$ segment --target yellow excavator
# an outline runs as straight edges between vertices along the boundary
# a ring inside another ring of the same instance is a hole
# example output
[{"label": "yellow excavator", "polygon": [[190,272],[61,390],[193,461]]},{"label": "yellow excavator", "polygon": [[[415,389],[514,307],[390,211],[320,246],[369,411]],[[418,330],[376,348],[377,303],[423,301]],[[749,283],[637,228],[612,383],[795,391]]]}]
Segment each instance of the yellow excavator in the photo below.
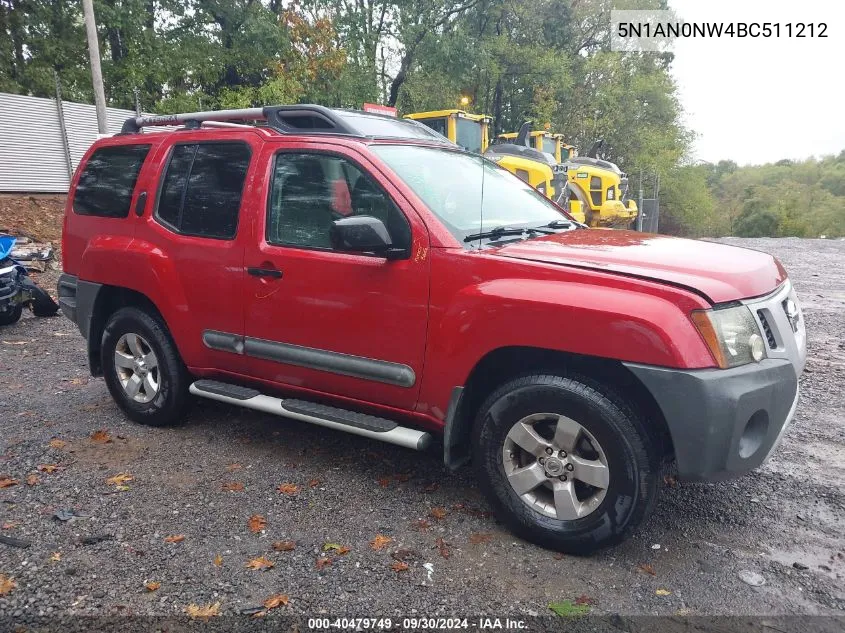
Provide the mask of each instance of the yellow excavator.
[{"label": "yellow excavator", "polygon": [[[492,116],[472,114],[458,109],[448,109],[408,114],[406,118],[416,120],[435,130],[466,150],[482,154],[516,175],[552,200],[562,202],[566,201],[566,174],[557,157],[532,148],[527,141],[527,136],[530,130],[530,124],[525,124],[519,134],[513,134],[514,142],[501,142],[491,146],[489,142]],[[584,222],[585,218],[578,208],[569,211],[577,221]]]},{"label": "yellow excavator", "polygon": [[[561,134],[535,130],[529,133],[530,145],[535,149],[554,156],[557,162],[565,166],[569,183],[567,199],[563,205],[572,213],[578,215],[583,214],[587,224],[592,227],[602,226],[611,227],[630,225],[636,218],[638,210],[635,200],[627,199],[628,179],[626,174],[614,163],[597,158],[598,153],[603,145],[603,141],[597,141],[585,157],[577,156],[577,148],[564,142]],[[505,133],[496,137],[503,142],[513,142],[518,133]]]}]

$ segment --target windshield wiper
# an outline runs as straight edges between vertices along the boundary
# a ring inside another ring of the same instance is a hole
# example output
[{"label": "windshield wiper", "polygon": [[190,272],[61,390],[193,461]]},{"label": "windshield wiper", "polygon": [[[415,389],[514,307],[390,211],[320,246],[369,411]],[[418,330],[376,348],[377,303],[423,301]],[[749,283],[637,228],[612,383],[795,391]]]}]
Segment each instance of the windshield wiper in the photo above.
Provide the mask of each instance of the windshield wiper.
[{"label": "windshield wiper", "polygon": [[530,233],[548,233],[540,229],[536,229],[528,227],[524,228],[520,228],[503,226],[499,226],[489,230],[468,235],[464,238],[464,242],[468,242],[476,240],[488,238],[493,239],[497,239],[504,236],[519,235]]},{"label": "windshield wiper", "polygon": [[569,228],[573,226],[574,222],[568,220],[556,219],[538,228],[545,228],[558,229]]}]

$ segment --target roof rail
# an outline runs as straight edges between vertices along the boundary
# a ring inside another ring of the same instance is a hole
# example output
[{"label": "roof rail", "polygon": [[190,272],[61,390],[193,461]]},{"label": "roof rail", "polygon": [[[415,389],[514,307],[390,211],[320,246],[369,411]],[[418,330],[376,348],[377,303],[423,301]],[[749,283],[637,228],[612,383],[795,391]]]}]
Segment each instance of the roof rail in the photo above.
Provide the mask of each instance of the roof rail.
[{"label": "roof rail", "polygon": [[267,126],[285,134],[299,133],[318,134],[338,134],[360,136],[358,132],[351,127],[332,110],[323,106],[311,104],[270,106],[253,108],[210,111],[164,115],[130,117],[123,123],[121,134],[131,134],[140,132],[143,127],[176,125],[181,124],[192,125],[200,125],[204,122],[258,121],[263,120],[267,122]]}]

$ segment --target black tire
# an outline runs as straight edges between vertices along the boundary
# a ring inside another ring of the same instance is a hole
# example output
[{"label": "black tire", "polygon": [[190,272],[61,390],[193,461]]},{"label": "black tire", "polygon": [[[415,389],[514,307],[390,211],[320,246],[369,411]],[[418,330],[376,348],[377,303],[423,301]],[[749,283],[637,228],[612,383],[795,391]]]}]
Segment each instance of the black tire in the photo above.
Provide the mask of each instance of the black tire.
[{"label": "black tire", "polygon": [[[474,465],[480,486],[488,498],[497,517],[519,536],[541,546],[567,553],[582,555],[624,541],[651,512],[658,494],[659,458],[658,444],[634,409],[610,388],[578,374],[532,375],[511,380],[492,393],[480,408],[473,427]],[[591,513],[573,520],[560,520],[541,513],[523,501],[510,484],[505,473],[503,451],[507,434],[515,424],[527,416],[538,413],[562,414],[576,421],[598,441],[606,457],[610,475],[604,498]]]},{"label": "black tire", "polygon": [[[118,310],[108,319],[102,336],[101,359],[105,381],[112,396],[128,418],[138,423],[153,426],[177,425],[183,422],[191,400],[189,393],[190,376],[165,325],[160,319],[136,307],[126,307]],[[115,352],[119,341],[124,334],[138,334],[146,340],[157,357],[159,389],[149,402],[141,403],[130,398],[120,382],[115,366]]]},{"label": "black tire", "polygon": [[17,304],[10,310],[0,312],[0,326],[10,325],[16,323],[21,318],[23,306],[19,304]]}]

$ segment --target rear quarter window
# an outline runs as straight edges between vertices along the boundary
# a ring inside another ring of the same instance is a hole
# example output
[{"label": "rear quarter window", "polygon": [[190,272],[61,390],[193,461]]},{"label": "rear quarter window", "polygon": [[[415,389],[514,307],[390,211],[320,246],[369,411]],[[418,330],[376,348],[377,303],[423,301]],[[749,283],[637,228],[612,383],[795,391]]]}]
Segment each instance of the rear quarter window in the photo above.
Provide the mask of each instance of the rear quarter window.
[{"label": "rear quarter window", "polygon": [[129,212],[133,193],[141,167],[150,149],[151,145],[124,145],[99,148],[90,156],[83,169],[74,192],[73,209],[76,214],[83,215],[118,218],[126,218]]}]

